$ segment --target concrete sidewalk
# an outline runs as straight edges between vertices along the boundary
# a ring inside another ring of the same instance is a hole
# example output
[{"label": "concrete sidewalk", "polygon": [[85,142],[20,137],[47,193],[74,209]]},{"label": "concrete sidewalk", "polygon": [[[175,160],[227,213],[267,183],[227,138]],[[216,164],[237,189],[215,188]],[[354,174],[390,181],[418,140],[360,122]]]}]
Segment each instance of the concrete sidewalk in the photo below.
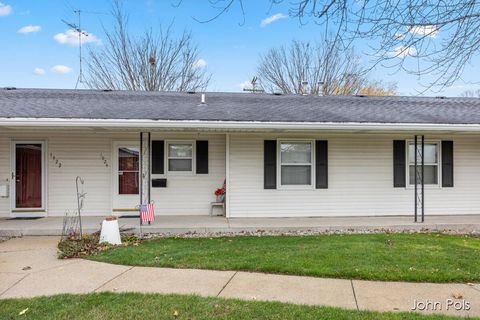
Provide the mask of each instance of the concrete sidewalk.
[{"label": "concrete sidewalk", "polygon": [[[182,234],[188,232],[207,233],[224,232],[224,233],[261,230],[286,232],[311,230],[316,232],[333,231],[369,231],[382,229],[399,230],[417,230],[426,229],[433,232],[445,230],[462,233],[480,233],[480,215],[450,215],[446,216],[427,216],[424,223],[415,223],[412,216],[334,217],[290,218],[227,218],[219,216],[157,216],[154,224],[142,226],[143,233],[166,234]],[[0,236],[48,236],[61,235],[64,217],[48,217],[37,219],[18,219],[0,218]],[[83,230],[87,233],[98,232],[103,216],[88,216],[83,218]],[[119,225],[124,229],[136,234],[140,234],[139,222],[138,218],[119,218]]]},{"label": "concrete sidewalk", "polygon": [[[60,260],[56,259],[56,249],[57,237],[26,237],[13,239],[0,243],[0,298],[30,297],[63,293],[85,293],[105,291],[123,292],[195,294],[206,296],[288,302],[297,304],[324,305],[352,309],[380,311],[410,311],[415,301],[424,301],[438,302],[437,310],[421,311],[423,313],[436,313],[460,316],[480,316],[480,284],[440,284],[388,282],[330,279],[242,272],[134,267],[114,265],[89,261],[80,259]],[[470,304],[470,310],[456,311],[453,306],[446,308],[450,301],[460,307],[466,303]],[[455,300],[454,295],[463,296]]]}]

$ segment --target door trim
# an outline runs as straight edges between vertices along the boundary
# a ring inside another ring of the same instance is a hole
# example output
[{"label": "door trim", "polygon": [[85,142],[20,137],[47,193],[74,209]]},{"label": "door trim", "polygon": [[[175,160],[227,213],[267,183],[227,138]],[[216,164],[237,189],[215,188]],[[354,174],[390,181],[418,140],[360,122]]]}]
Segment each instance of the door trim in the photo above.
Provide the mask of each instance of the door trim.
[{"label": "door trim", "polygon": [[[126,212],[124,213],[132,212],[138,215],[138,209],[131,207],[139,204],[140,200],[140,193],[136,195],[134,194],[125,194],[123,195],[119,194],[118,177],[118,149],[121,147],[135,147],[140,148],[140,144],[138,140],[113,140],[112,143],[112,167],[111,165],[112,177],[111,185],[112,191],[112,212],[113,214],[121,212]],[[139,168],[139,176],[141,173],[141,168]]]},{"label": "door trim", "polygon": [[[10,205],[10,217],[47,217],[47,192],[48,194],[47,185],[47,160],[46,156],[47,152],[47,140],[20,140],[12,139],[10,149],[10,197],[11,198]],[[16,185],[15,181],[16,161],[16,144],[41,144],[42,148],[42,153],[41,157],[42,161],[42,208],[16,208]]]}]

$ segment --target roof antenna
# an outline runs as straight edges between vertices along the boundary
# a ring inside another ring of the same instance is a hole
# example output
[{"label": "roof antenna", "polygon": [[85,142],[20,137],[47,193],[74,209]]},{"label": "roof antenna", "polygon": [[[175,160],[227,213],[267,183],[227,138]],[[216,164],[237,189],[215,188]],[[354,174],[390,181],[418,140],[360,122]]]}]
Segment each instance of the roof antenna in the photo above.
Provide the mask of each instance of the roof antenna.
[{"label": "roof antenna", "polygon": [[78,17],[78,25],[66,21],[62,19],[61,21],[69,27],[74,30],[78,33],[79,49],[79,73],[75,87],[76,90],[79,84],[80,83],[84,83],[83,79],[82,60],[82,35],[86,37],[90,36],[86,32],[81,29],[81,12],[83,12],[79,9],[73,11]]},{"label": "roof antenna", "polygon": [[254,93],[260,92],[264,92],[264,90],[260,88],[257,89],[257,84],[258,78],[255,76],[254,76],[251,81],[252,88],[243,88],[243,91],[246,91]]}]

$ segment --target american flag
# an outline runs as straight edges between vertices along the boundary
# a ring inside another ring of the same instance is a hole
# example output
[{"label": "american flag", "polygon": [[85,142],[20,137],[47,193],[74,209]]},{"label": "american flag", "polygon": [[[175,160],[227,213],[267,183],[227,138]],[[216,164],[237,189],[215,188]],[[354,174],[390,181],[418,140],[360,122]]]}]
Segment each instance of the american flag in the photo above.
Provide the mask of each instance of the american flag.
[{"label": "american flag", "polygon": [[154,207],[153,203],[151,203],[144,205],[140,205],[140,223],[149,222],[149,223],[155,220],[154,213]]}]

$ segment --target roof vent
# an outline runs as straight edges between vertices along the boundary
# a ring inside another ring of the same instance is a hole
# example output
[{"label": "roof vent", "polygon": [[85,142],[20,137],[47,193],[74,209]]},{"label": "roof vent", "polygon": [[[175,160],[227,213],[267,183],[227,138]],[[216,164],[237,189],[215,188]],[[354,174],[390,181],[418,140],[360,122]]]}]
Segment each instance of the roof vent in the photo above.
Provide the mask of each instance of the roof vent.
[{"label": "roof vent", "polygon": [[367,96],[362,94],[358,94],[354,96],[361,98],[363,98]]},{"label": "roof vent", "polygon": [[194,94],[197,92],[193,91],[187,91],[187,94]]},{"label": "roof vent", "polygon": [[282,94],[281,92],[273,92],[272,95],[279,96],[283,95]]},{"label": "roof vent", "polygon": [[447,99],[447,97],[445,96],[437,96],[434,98],[439,99]]},{"label": "roof vent", "polygon": [[308,95],[308,83],[309,85],[308,81],[302,81],[301,84],[301,91],[302,95]]},{"label": "roof vent", "polygon": [[110,89],[104,89],[101,91],[106,92],[111,92],[114,90]]},{"label": "roof vent", "polygon": [[18,88],[14,87],[4,87],[4,90],[15,90]]},{"label": "roof vent", "polygon": [[318,87],[318,95],[320,96],[324,96],[324,87],[325,83],[322,81],[321,81],[317,83]]}]

